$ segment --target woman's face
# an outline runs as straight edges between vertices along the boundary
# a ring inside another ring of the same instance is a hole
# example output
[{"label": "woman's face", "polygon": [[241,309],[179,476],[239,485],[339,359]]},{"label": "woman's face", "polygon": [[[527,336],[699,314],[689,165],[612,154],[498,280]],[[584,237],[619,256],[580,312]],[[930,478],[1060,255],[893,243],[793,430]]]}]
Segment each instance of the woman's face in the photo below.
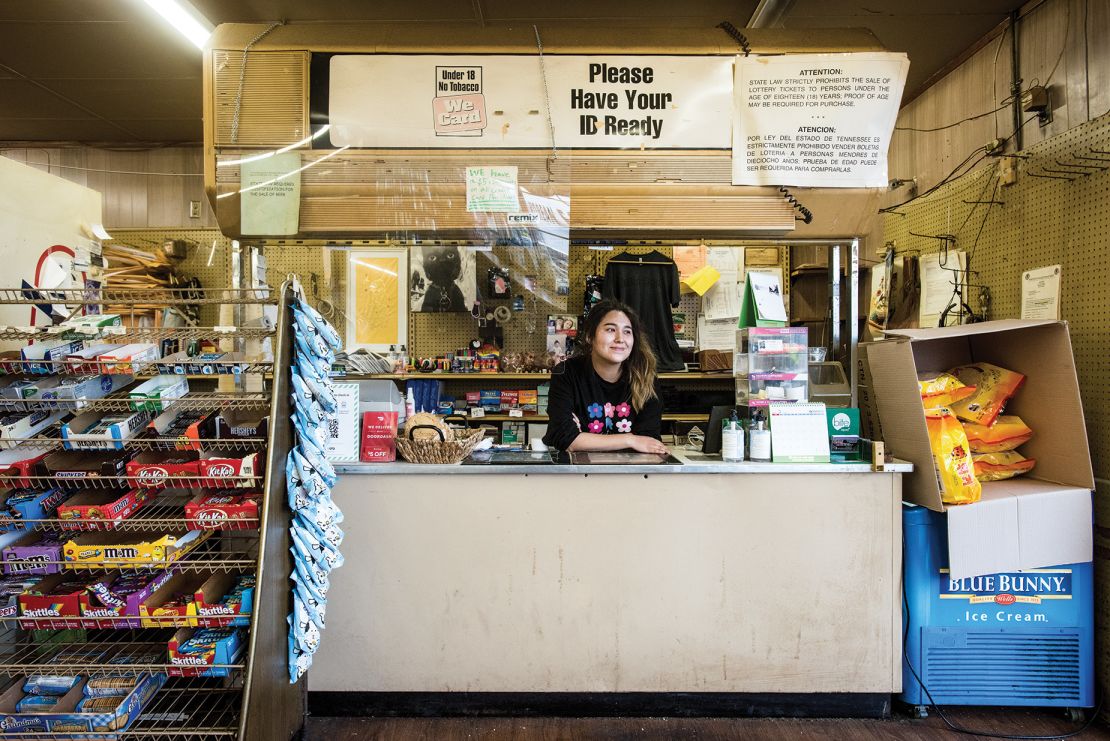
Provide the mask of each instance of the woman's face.
[{"label": "woman's face", "polygon": [[630,356],[634,341],[631,323],[627,315],[619,311],[610,311],[602,319],[592,340],[592,353],[603,360],[613,363],[622,363]]}]

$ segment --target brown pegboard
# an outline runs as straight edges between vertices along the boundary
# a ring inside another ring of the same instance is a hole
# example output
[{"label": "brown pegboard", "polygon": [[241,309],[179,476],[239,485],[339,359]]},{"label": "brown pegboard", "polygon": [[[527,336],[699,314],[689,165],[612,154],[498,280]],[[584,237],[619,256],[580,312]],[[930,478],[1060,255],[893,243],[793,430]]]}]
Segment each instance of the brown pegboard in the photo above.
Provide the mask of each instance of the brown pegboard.
[{"label": "brown pegboard", "polygon": [[[182,278],[198,278],[204,288],[215,289],[231,287],[231,241],[217,229],[109,229],[113,243],[125,245],[152,252],[159,251],[165,240],[184,240],[187,244],[187,257],[175,265],[175,272]],[[219,326],[219,305],[200,305],[199,322],[201,326]]]},{"label": "brown pegboard", "polygon": [[[997,186],[1001,163],[997,161],[941,188],[934,194],[902,207],[883,218],[884,239],[896,241],[896,251],[936,252],[934,241],[911,236],[910,231],[922,234],[954,233],[958,239],[957,248],[969,252],[973,280],[990,288],[989,319],[1020,317],[1022,272],[1035,268],[1058,264],[1062,266],[1061,317],[1069,322],[1096,477],[1110,479],[1110,333],[1105,329],[1110,317],[1110,256],[1106,241],[1110,230],[1110,171],[1096,168],[1110,166],[1110,146],[1110,116],[1105,115],[1038,144],[1021,153],[1015,185]],[[977,288],[969,292],[971,308],[978,311]],[[1001,205],[976,204],[965,201],[999,200]],[[1051,170],[1075,173],[1066,176]]]}]

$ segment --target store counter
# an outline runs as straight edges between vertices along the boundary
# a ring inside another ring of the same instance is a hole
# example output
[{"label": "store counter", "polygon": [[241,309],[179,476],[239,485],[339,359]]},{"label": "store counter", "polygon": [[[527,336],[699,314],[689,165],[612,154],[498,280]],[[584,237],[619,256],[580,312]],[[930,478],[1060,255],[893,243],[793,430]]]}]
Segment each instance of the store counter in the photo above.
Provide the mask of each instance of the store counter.
[{"label": "store counter", "polygon": [[874,473],[867,464],[793,465],[751,462],[730,464],[675,448],[671,454],[681,463],[656,465],[534,465],[434,466],[405,463],[345,465],[332,496],[345,514],[344,566],[332,573],[326,636],[309,675],[311,691],[382,692],[449,692],[856,693],[881,697],[900,690],[901,476],[912,468],[900,462]]}]

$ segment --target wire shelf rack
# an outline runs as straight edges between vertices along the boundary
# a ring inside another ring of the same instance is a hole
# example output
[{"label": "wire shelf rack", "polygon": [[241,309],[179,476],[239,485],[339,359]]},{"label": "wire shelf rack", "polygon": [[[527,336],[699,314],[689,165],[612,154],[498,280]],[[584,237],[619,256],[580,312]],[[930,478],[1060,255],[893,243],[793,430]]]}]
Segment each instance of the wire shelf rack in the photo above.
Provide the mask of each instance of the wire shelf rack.
[{"label": "wire shelf rack", "polygon": [[[210,376],[215,379],[224,376],[233,376],[241,374],[272,373],[273,361],[247,360],[232,360],[228,361],[195,359],[184,363],[169,363],[162,361],[150,361],[134,363],[130,372],[117,374],[143,378],[164,375]],[[87,376],[108,373],[111,369],[104,364],[88,360],[53,360],[49,361],[33,360],[5,359],[0,361],[0,369],[10,375],[24,375],[34,378],[41,378],[47,375]],[[184,372],[191,366],[196,366],[199,372]]]},{"label": "wire shelf rack", "polygon": [[[237,410],[268,409],[270,401],[269,394],[260,392],[229,393],[211,392],[191,392],[186,396],[174,399],[164,399],[158,401],[163,410],[215,411],[220,409]],[[132,410],[132,404],[142,402],[131,399],[125,391],[101,398],[81,401],[83,411],[108,412],[126,412]],[[66,411],[71,410],[75,403],[73,399],[29,400],[0,400],[0,408],[31,410],[41,409]]]},{"label": "wire shelf rack", "polygon": [[158,342],[165,340],[178,340],[182,341],[224,339],[261,339],[275,335],[277,330],[261,327],[128,327],[124,326],[104,327],[88,332],[76,331],[61,325],[48,327],[5,327],[0,330],[0,340],[18,341],[53,340],[91,340],[104,341],[119,340],[115,343]]},{"label": "wire shelf rack", "polygon": [[[145,451],[199,450],[217,452],[249,452],[259,450],[265,447],[266,442],[265,438],[230,438],[224,439],[204,438],[156,437],[140,437],[119,441],[126,449]],[[38,436],[23,438],[5,438],[14,447],[22,447],[41,451],[63,449],[63,442],[59,437]]]},{"label": "wire shelf rack", "polygon": [[[0,674],[28,674],[41,673],[45,667],[53,674],[75,674],[92,672],[117,676],[133,675],[137,672],[166,672],[172,668],[168,660],[168,643],[176,631],[166,628],[149,628],[129,631],[125,637],[118,631],[89,631],[87,642],[45,642],[24,641],[10,644],[11,651],[0,654]],[[214,667],[236,671],[243,669],[243,663],[213,665]]]},{"label": "wire shelf rack", "polygon": [[[153,571],[170,568],[183,573],[234,573],[257,569],[258,531],[217,531],[214,537],[198,546],[180,559],[163,562],[140,561],[132,562],[108,561],[82,561],[80,569],[74,569],[75,563],[62,560],[12,559],[5,561],[9,568],[17,571],[34,567],[59,566],[63,572],[71,571],[92,577],[102,573]],[[0,639],[0,648],[4,642]]]},{"label": "wire shelf rack", "polygon": [[[185,504],[196,495],[196,491],[181,491],[175,490],[171,493],[162,493],[152,499],[131,517],[117,522],[92,520],[88,521],[55,518],[23,519],[12,522],[17,529],[40,530],[60,530],[73,533],[109,530],[123,532],[155,532],[180,531],[186,529],[190,521],[185,517],[184,510]],[[257,531],[259,524],[259,518],[234,519],[235,529],[208,528],[232,537]],[[228,493],[233,495],[241,492],[229,489]]]},{"label": "wire shelf rack", "polygon": [[[21,488],[52,487],[66,489],[125,489],[134,486],[136,479],[125,475],[91,475],[75,478],[62,473],[57,475],[29,475],[13,474],[0,476],[0,487]],[[264,480],[263,475],[237,475],[225,477],[197,476],[171,476],[164,478],[165,486],[170,486],[209,490],[215,489],[233,492],[240,490],[261,487]]]},{"label": "wire shelf rack", "polygon": [[178,305],[201,304],[277,304],[277,298],[269,288],[247,289],[221,288],[215,289],[178,288],[131,289],[105,287],[96,289],[79,288],[46,290],[42,289],[0,288],[0,304],[64,304],[68,306],[83,305],[120,304],[130,305],[143,304]]},{"label": "wire shelf rack", "polygon": [[177,680],[171,678],[157,694],[132,726],[118,735],[121,740],[136,741],[206,741],[210,739],[236,738],[238,731],[242,699],[241,689],[207,686],[212,680]]}]

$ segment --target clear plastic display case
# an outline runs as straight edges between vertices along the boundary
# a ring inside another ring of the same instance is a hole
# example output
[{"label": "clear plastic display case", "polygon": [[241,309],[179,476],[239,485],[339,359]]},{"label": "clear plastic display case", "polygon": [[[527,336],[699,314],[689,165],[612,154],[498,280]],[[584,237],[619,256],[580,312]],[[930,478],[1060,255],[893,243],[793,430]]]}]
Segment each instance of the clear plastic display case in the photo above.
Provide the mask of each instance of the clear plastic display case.
[{"label": "clear plastic display case", "polygon": [[771,403],[807,401],[809,389],[808,370],[808,329],[804,327],[790,327],[774,328],[758,327],[737,330],[737,350],[734,355],[734,373],[737,405],[752,407],[766,406]]}]

